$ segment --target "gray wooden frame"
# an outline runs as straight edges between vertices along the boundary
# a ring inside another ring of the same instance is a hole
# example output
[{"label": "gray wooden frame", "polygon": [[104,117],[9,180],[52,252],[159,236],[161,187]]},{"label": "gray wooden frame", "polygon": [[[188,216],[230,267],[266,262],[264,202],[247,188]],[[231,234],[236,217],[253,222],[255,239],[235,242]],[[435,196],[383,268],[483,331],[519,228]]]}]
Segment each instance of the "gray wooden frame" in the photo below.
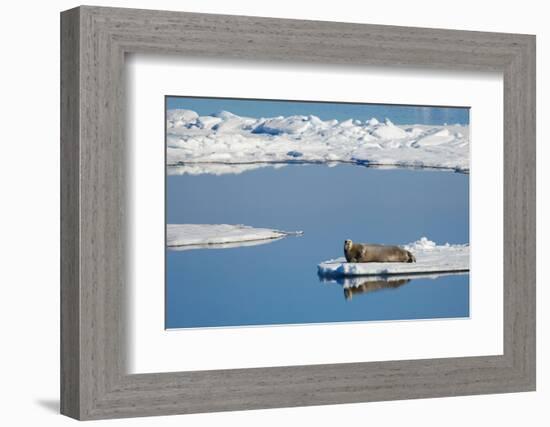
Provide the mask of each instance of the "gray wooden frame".
[{"label": "gray wooden frame", "polygon": [[[535,390],[535,36],[476,32],[157,11],[90,7],[84,6],[61,13],[61,413],[79,419],[94,419],[329,404]],[[124,61],[126,52],[178,54],[185,56],[267,60],[348,65],[379,65],[427,67],[456,70],[489,70],[504,73],[504,355],[495,356],[396,361],[127,375],[125,368],[125,287],[126,267],[124,99]]]}]

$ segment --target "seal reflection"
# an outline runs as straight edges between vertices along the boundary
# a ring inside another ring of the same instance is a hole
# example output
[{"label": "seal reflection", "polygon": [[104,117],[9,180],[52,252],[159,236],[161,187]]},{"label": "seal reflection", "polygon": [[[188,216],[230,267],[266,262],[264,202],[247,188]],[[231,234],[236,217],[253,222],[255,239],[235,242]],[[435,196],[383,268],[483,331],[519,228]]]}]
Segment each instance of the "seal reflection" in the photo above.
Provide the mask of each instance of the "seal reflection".
[{"label": "seal reflection", "polygon": [[351,300],[354,295],[366,294],[384,289],[395,289],[400,287],[410,282],[412,280],[408,278],[401,279],[388,279],[366,280],[359,284],[354,286],[348,287],[344,287],[344,296],[346,300]]}]

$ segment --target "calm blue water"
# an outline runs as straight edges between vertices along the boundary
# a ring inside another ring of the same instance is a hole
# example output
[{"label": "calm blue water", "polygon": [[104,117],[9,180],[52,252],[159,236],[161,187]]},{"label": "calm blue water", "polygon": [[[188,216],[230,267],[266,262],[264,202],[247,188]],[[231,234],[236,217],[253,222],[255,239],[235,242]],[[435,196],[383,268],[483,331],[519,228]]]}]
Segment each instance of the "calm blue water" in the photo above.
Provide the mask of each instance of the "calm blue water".
[{"label": "calm blue water", "polygon": [[343,164],[332,168],[322,165],[291,165],[280,169],[264,168],[235,175],[167,176],[167,223],[225,223],[304,231],[303,237],[289,237],[264,245],[226,249],[205,249],[185,251],[166,251],[166,328],[175,328],[329,322],[464,317],[469,316],[469,275],[443,277],[438,279],[416,279],[397,287],[350,295],[338,283],[324,283],[317,276],[317,263],[343,255],[343,241],[348,238],[358,241],[398,244],[408,243],[424,236],[439,243],[467,243],[469,239],[469,175],[437,171],[418,171],[402,169],[383,170]]}]

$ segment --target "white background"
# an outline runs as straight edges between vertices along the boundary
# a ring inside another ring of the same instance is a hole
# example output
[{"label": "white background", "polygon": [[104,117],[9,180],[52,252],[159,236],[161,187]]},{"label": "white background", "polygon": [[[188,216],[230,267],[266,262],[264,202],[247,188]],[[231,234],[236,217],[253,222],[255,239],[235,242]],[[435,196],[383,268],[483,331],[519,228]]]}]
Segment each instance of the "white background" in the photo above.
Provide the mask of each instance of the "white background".
[{"label": "white background", "polygon": [[[176,59],[146,55],[134,55],[127,60],[128,94],[128,137],[131,150],[131,193],[128,219],[131,223],[130,266],[130,373],[217,369],[449,357],[502,354],[502,251],[494,251],[495,247],[502,248],[502,113],[502,76],[496,73],[458,73],[365,67],[359,71],[315,66],[309,68],[269,63]],[[164,279],[164,144],[164,94],[176,94],[231,97],[383,102],[399,104],[470,106],[471,139],[475,142],[471,145],[470,204],[471,249],[470,260],[470,319],[438,319],[392,322],[349,322],[326,325],[283,325],[267,327],[198,328],[164,331],[164,288],[158,284]]]},{"label": "white background", "polygon": [[[0,84],[2,148],[0,174],[2,205],[0,216],[2,226],[0,283],[3,291],[1,302],[2,345],[0,355],[3,369],[1,379],[2,425],[64,426],[73,421],[57,415],[59,372],[59,112],[59,11],[79,4],[71,1],[6,3],[3,8],[2,37],[3,52]],[[548,242],[548,225],[539,219],[549,216],[546,182],[550,176],[541,166],[548,160],[548,149],[544,142],[550,137],[542,119],[550,115],[547,77],[550,73],[549,29],[544,2],[527,0],[520,2],[483,2],[466,0],[444,4],[440,1],[411,1],[359,2],[355,0],[340,0],[336,2],[301,1],[188,0],[184,1],[96,1],[103,5],[265,16],[493,31],[536,33],[538,37],[538,183],[538,266],[544,265]],[[550,399],[550,372],[547,368],[548,349],[549,293],[544,287],[549,281],[548,273],[538,267],[538,392],[315,407],[109,421],[109,425],[142,426],[182,425],[195,426],[236,425],[240,426],[313,424],[322,426],[355,425],[461,426],[472,423],[505,426],[529,425],[548,426],[548,403]]]}]

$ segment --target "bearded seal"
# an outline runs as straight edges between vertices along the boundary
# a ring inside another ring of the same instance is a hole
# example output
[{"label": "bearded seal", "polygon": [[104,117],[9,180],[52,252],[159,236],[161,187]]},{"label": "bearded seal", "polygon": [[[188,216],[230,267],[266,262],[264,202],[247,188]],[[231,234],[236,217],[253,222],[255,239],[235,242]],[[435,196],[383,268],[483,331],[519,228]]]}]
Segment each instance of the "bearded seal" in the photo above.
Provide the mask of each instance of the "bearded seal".
[{"label": "bearded seal", "polygon": [[386,262],[400,262],[409,263],[416,262],[416,259],[412,253],[398,246],[392,246],[376,244],[358,243],[353,243],[353,241],[348,239],[344,243],[344,251],[345,257],[348,263]]}]

